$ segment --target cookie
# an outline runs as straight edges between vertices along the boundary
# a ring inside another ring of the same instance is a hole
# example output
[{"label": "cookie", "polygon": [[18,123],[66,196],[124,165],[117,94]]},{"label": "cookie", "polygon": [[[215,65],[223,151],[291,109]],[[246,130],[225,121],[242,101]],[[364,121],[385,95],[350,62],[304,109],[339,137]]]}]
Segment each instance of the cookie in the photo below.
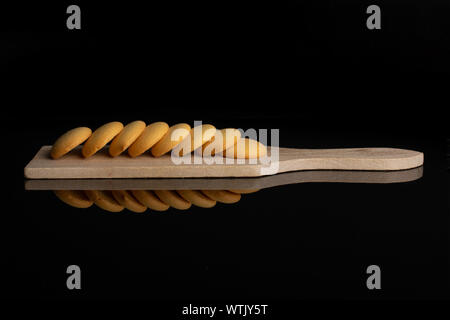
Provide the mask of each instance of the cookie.
[{"label": "cookie", "polygon": [[113,196],[119,204],[123,206],[129,210],[133,212],[140,213],[147,211],[147,207],[139,202],[140,201],[136,200],[132,194],[125,190],[113,190],[112,192]]},{"label": "cookie", "polygon": [[225,190],[202,190],[202,194],[203,193],[208,197],[216,201],[223,203],[230,204],[238,202],[241,198],[241,195]]},{"label": "cookie", "polygon": [[83,146],[82,151],[83,156],[87,158],[91,156],[106,145],[109,142],[123,129],[123,124],[119,122],[110,122],[100,127],[96,130],[94,132],[89,138]]},{"label": "cookie", "polygon": [[111,191],[93,190],[85,190],[85,192],[89,199],[95,203],[98,207],[104,210],[111,212],[119,212],[123,210],[125,206],[123,206],[117,202],[117,201],[114,197]]},{"label": "cookie", "polygon": [[145,122],[141,121],[133,121],[125,126],[122,130],[113,140],[110,145],[109,150],[109,154],[113,157],[120,155],[124,151],[137,140],[144,130],[146,126]]},{"label": "cookie", "polygon": [[69,205],[78,208],[87,208],[91,206],[94,202],[88,198],[86,194],[82,191],[78,190],[55,190],[54,192],[55,194],[60,200]]},{"label": "cookie", "polygon": [[174,208],[181,210],[186,210],[190,208],[192,203],[188,201],[183,198],[177,193],[175,191],[167,190],[154,190],[155,193],[158,197],[160,199],[165,203],[169,205]]},{"label": "cookie", "polygon": [[199,148],[204,144],[209,141],[210,141],[216,132],[216,128],[209,124],[202,125],[192,128],[188,136],[176,147],[175,152],[180,156],[186,155]]},{"label": "cookie", "polygon": [[156,211],[164,211],[168,210],[170,206],[159,199],[152,191],[142,190],[133,190],[131,191],[135,198],[141,203],[145,205],[149,208]]},{"label": "cookie", "polygon": [[148,150],[158,142],[166,134],[169,129],[168,123],[163,122],[156,122],[147,126],[142,133],[132,145],[128,149],[128,154],[132,157],[136,157],[142,154]]},{"label": "cookie", "polygon": [[235,145],[229,148],[224,151],[224,156],[229,158],[244,159],[252,159],[259,158],[263,157],[267,155],[267,147],[261,143],[255,140],[245,138],[241,138]]},{"label": "cookie", "polygon": [[210,141],[206,142],[202,147],[203,155],[209,156],[213,156],[217,153],[218,154],[231,147],[235,145],[239,141],[241,137],[241,133],[238,129],[228,128],[227,129],[217,130],[217,131]]},{"label": "cookie", "polygon": [[52,149],[50,154],[53,159],[57,159],[66,154],[76,147],[81,144],[85,141],[91,136],[92,132],[91,128],[83,127],[78,127],[67,132],[59,137],[53,145]]},{"label": "cookie", "polygon": [[199,191],[195,190],[177,190],[177,193],[186,200],[199,207],[206,208],[210,208],[215,206],[216,205],[216,201],[208,197],[204,194]]},{"label": "cookie", "polygon": [[171,150],[175,147],[185,138],[189,135],[191,127],[187,123],[182,123],[170,127],[167,132],[160,141],[158,141],[151,149],[152,156],[159,157],[165,154]]},{"label": "cookie", "polygon": [[260,190],[261,189],[236,189],[232,190],[228,190],[231,192],[241,194],[247,194],[254,193]]}]

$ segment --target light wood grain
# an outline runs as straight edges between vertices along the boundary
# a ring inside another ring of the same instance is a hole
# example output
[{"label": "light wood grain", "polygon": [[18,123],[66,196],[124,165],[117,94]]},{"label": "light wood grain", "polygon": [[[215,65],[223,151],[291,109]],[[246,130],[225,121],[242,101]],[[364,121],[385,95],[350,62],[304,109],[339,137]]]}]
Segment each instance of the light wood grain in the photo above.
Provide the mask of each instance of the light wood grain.
[{"label": "light wood grain", "polygon": [[124,154],[112,159],[104,149],[88,159],[83,159],[78,148],[60,159],[54,160],[49,157],[51,146],[43,146],[24,170],[25,177],[31,179],[60,179],[129,178],[166,178],[215,177],[255,177],[293,171],[306,170],[374,170],[379,171],[404,170],[418,167],[423,164],[423,153],[410,150],[390,148],[313,149],[294,149],[286,148],[268,149],[269,156],[274,152],[279,152],[279,161],[273,161],[270,165],[261,161],[255,164],[248,163],[240,164],[183,164],[177,165],[173,163],[169,154],[156,159],[147,153],[133,159]]},{"label": "light wood grain", "polygon": [[423,166],[407,170],[393,171],[349,171],[337,170],[297,171],[268,176],[251,178],[185,178],[181,179],[165,178],[133,179],[47,179],[25,180],[25,190],[208,190],[261,189],[291,184],[304,183],[372,183],[381,184],[410,182],[421,178],[423,174]]}]

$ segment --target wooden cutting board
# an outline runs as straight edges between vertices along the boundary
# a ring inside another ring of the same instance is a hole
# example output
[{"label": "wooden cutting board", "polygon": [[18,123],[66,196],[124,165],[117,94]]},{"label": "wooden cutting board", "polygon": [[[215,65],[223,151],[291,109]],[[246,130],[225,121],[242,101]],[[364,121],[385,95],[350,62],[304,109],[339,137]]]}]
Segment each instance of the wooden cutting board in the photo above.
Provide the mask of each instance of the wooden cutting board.
[{"label": "wooden cutting board", "polygon": [[27,179],[24,184],[25,190],[231,190],[235,189],[246,190],[262,189],[286,185],[302,183],[348,183],[371,184],[380,184],[401,183],[410,182],[421,178],[423,174],[423,166],[406,170],[388,171],[362,171],[328,170],[300,171],[290,172],[267,176],[259,177],[224,178],[182,178],[178,179],[170,178],[124,179]]},{"label": "wooden cutting board", "polygon": [[174,164],[169,154],[156,159],[147,153],[135,158],[130,158],[126,153],[114,158],[109,156],[106,149],[100,151],[92,157],[85,159],[81,156],[80,147],[59,159],[55,160],[50,158],[51,146],[43,146],[24,169],[25,177],[29,179],[61,179],[130,178],[167,178],[220,177],[255,177],[300,170],[362,170],[381,171],[402,170],[420,167],[423,163],[423,153],[410,150],[391,148],[358,148],[336,149],[303,149],[281,148],[274,149],[268,148],[268,160],[273,153],[278,151],[280,157],[270,163],[259,160],[253,164],[248,162],[228,164]]}]

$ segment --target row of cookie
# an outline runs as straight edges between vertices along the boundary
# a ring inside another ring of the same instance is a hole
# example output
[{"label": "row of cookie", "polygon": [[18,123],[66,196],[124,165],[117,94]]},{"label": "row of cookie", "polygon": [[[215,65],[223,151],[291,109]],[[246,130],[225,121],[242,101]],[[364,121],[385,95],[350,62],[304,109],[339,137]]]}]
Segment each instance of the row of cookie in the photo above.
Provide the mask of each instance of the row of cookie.
[{"label": "row of cookie", "polygon": [[258,141],[242,138],[239,130],[233,129],[216,130],[214,126],[207,124],[192,128],[186,123],[177,124],[170,127],[164,122],[156,122],[146,126],[144,121],[133,121],[125,126],[120,122],[110,122],[100,127],[93,132],[90,128],[80,127],[70,130],[58,138],[54,144],[50,154],[53,159],[58,159],[83,143],[82,154],[86,159],[91,156],[111,142],[108,150],[111,157],[116,157],[126,150],[131,157],[136,157],[151,149],[151,154],[155,157],[159,157],[169,152],[177,146],[180,156],[202,148],[201,150],[209,155],[222,154],[227,157],[246,159],[264,157],[267,152],[266,147]]},{"label": "row of cookie", "polygon": [[115,190],[111,191],[99,190],[87,190],[83,191],[77,190],[55,190],[54,192],[60,200],[71,206],[79,208],[87,208],[95,204],[102,209],[111,212],[120,212],[125,208],[133,212],[141,213],[146,211],[149,208],[156,211],[166,211],[171,207],[181,210],[187,210],[193,205],[204,208],[210,208],[215,206],[217,202],[230,204],[238,202],[241,198],[241,194],[252,193],[259,190],[175,190],[156,190],[152,191],[148,190]]}]

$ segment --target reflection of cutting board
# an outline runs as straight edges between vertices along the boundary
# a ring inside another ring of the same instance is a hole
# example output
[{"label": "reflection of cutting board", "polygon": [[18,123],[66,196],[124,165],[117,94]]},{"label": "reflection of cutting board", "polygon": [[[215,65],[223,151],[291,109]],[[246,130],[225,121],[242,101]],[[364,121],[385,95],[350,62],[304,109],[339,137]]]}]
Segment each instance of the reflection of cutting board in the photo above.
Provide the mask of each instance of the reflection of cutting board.
[{"label": "reflection of cutting board", "polygon": [[[24,169],[25,177],[31,179],[66,179],[109,178],[166,178],[211,177],[255,177],[291,171],[308,170],[375,170],[379,171],[402,170],[418,167],[423,164],[423,153],[411,150],[388,148],[321,149],[296,149],[284,148],[272,149],[279,152],[279,161],[273,160],[272,165],[259,162],[253,165],[247,162],[243,164],[183,164],[177,165],[173,163],[169,154],[156,159],[147,153],[136,158],[131,158],[125,154],[113,158],[108,155],[105,149],[87,159],[81,158],[80,147],[58,160],[51,159],[49,155],[51,146],[43,146],[36,155]],[[269,157],[272,153],[270,147]]]},{"label": "reflection of cutting board", "polygon": [[174,178],[124,179],[33,179],[25,181],[25,189],[28,190],[231,190],[235,189],[246,190],[262,189],[285,185],[301,183],[364,183],[377,184],[400,183],[413,181],[421,178],[423,174],[423,166],[411,169],[394,171],[360,171],[326,170],[302,171],[290,172],[261,177],[237,178],[184,178],[178,179]]}]

